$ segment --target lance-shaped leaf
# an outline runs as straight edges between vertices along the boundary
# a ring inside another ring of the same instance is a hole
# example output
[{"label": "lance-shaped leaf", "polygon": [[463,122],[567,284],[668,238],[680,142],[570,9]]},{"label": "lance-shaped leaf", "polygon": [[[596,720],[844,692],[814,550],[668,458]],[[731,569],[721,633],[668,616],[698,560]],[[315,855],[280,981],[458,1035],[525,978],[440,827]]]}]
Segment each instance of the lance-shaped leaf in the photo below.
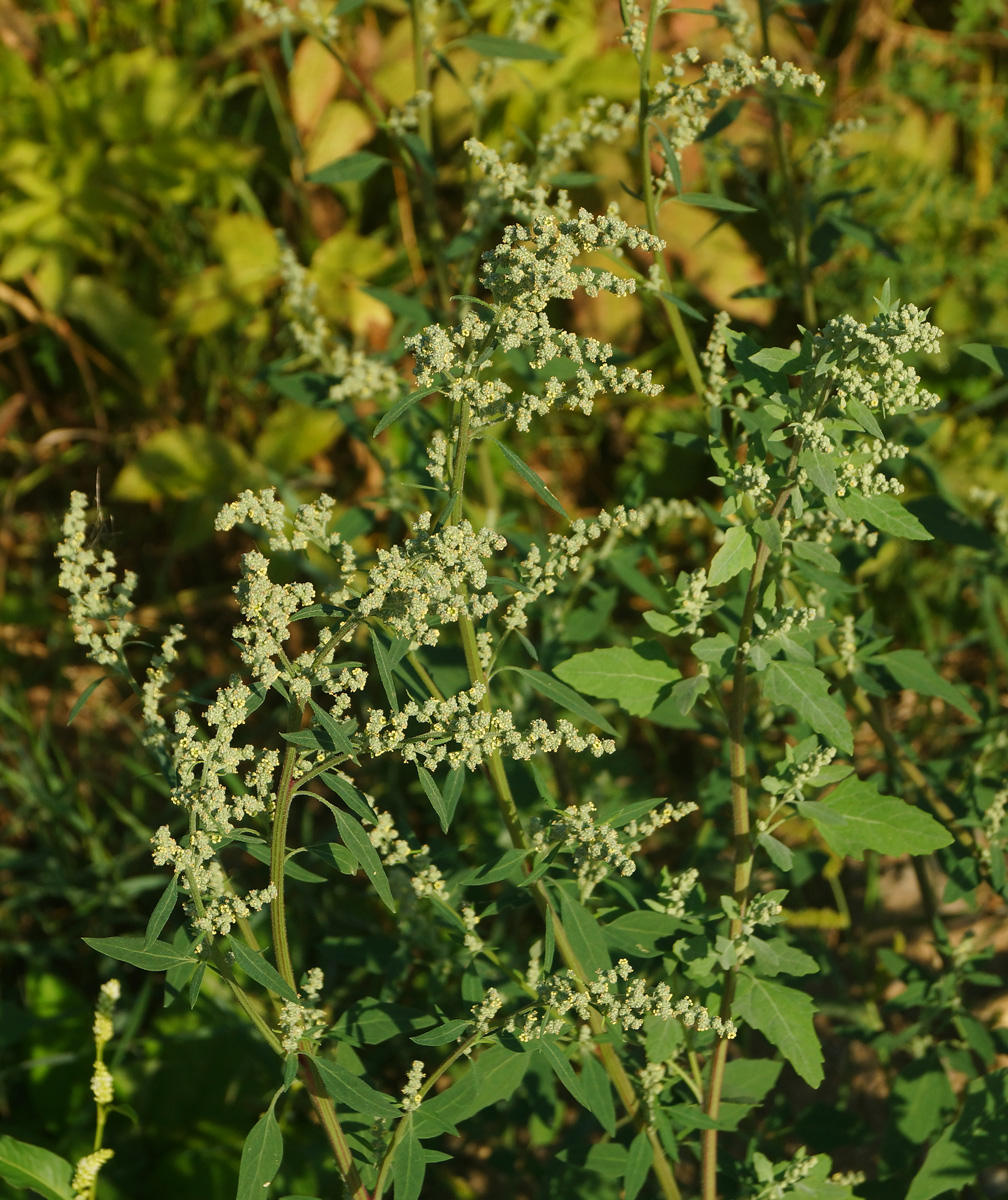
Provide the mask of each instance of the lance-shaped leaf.
[{"label": "lance-shaped leaf", "polygon": [[47,1149],[22,1142],[8,1135],[2,1135],[0,1139],[0,1178],[13,1188],[29,1189],[48,1200],[71,1200],[73,1193],[70,1185],[73,1168],[71,1164]]},{"label": "lance-shaped leaf", "polygon": [[874,656],[870,661],[882,665],[901,687],[928,696],[940,698],[959,710],[975,722],[977,718],[965,695],[956,687],[940,675],[921,651],[904,649]]},{"label": "lance-shaped leaf", "polygon": [[196,961],[191,954],[163,941],[154,941],[149,947],[144,937],[116,936],[101,938],[82,938],[93,949],[114,959],[125,962],[144,970],[156,972],[165,971],[181,963],[191,963]]},{"label": "lance-shaped leaf", "polygon": [[932,536],[916,517],[911,514],[894,496],[886,494],[867,496],[857,492],[848,492],[844,497],[832,496],[828,506],[855,521],[866,521],[882,532],[912,540],[932,540]]},{"label": "lance-shaped leaf", "polygon": [[931,815],[898,799],[879,795],[874,783],[851,776],[823,800],[798,802],[795,806],[799,813],[813,822],[829,846],[836,854],[861,859],[866,849],[890,855],[927,854],[952,843],[952,835]]},{"label": "lance-shaped leaf", "polygon": [[240,1161],[236,1200],[257,1200],[265,1195],[281,1163],[283,1152],[283,1141],[281,1132],[271,1107],[255,1124],[245,1140]]},{"label": "lance-shaped leaf", "polygon": [[750,534],[744,526],[735,525],[727,530],[723,544],[713,557],[708,575],[708,586],[717,586],[728,581],[741,572],[754,564],[756,555]]}]

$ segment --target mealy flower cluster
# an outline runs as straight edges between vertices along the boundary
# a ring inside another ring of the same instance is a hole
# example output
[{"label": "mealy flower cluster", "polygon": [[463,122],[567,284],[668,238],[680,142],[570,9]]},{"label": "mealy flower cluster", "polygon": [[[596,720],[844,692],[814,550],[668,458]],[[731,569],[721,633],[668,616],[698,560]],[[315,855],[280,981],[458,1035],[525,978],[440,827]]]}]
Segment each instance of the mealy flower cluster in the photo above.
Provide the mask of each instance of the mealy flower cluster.
[{"label": "mealy flower cluster", "polygon": [[[257,910],[274,897],[273,885],[238,896],[227,880],[216,856],[221,840],[246,817],[272,809],[273,781],[280,759],[275,750],[258,751],[253,745],[233,746],[232,739],[245,718],[252,690],[236,676],[220,690],[205,715],[209,736],[202,733],[187,711],[176,712],[171,751],[174,782],[170,799],[190,815],[190,832],[187,846],[178,845],[166,824],[158,829],[152,839],[155,865],[172,865],[183,887],[195,896],[185,905],[196,929],[209,933],[227,933],[235,921]],[[236,792],[224,780],[237,775],[245,787],[244,795]]]},{"label": "mealy flower cluster", "polygon": [[[110,550],[103,551],[101,558],[87,544],[87,496],[74,490],[62,526],[63,541],[57,546],[56,555],[60,563],[59,587],[70,595],[70,621],[76,626],[75,640],[87,649],[88,657],[98,665],[109,666],[120,663],[124,641],[137,632],[137,627],[129,618],[137,578],[134,572],[126,571],[120,581],[116,574],[116,559]],[[104,622],[105,633],[97,633],[92,626],[94,621]]]},{"label": "mealy flower cluster", "polygon": [[313,1003],[319,999],[324,981],[323,972],[318,968],[312,968],[307,972],[303,992],[308,1003],[285,1001],[279,1014],[278,1023],[282,1038],[282,1047],[288,1055],[297,1051],[300,1042],[305,1039],[317,1040],[326,1027],[326,1016],[325,1011]]},{"label": "mealy flower cluster", "polygon": [[[575,259],[585,252],[628,245],[657,253],[663,244],[646,232],[621,221],[614,206],[603,216],[594,216],[582,208],[577,216],[560,220],[551,215],[538,216],[530,226],[508,225],[495,249],[484,255],[480,281],[495,300],[485,318],[472,311],[466,312],[457,330],[449,331],[435,324],[406,341],[415,358],[414,371],[419,388],[436,387],[454,404],[471,410],[474,430],[512,417],[521,431],[529,429],[532,416],[546,413],[560,403],[588,415],[599,393],[614,395],[633,389],[650,396],[659,392],[649,373],[613,365],[614,347],[552,326],[546,309],[552,300],[571,299],[580,287],[593,297],[603,290],[622,296],[634,291],[634,281],[597,268],[574,269]],[[490,345],[500,353],[523,348],[530,354],[532,368],[543,372],[556,357],[574,363],[573,387],[556,375],[546,375],[537,389],[512,399],[512,390],[491,368]]]},{"label": "mealy flower cluster", "polygon": [[244,9],[251,15],[262,21],[268,28],[289,29],[294,28],[300,20],[326,41],[333,42],[339,37],[340,23],[335,6],[325,6],[318,0],[298,0],[294,4],[274,3],[269,0],[243,0]]},{"label": "mealy flower cluster", "polygon": [[520,1040],[527,1042],[562,1032],[571,1018],[587,1024],[593,1008],[598,1011],[608,1025],[630,1032],[640,1030],[647,1015],[663,1020],[677,1020],[702,1032],[712,1028],[718,1037],[732,1039],[737,1035],[734,1022],[710,1015],[706,1008],[687,997],[674,1001],[670,987],[663,982],[651,988],[639,977],[623,988],[634,972],[627,959],[621,959],[615,968],[599,971],[583,990],[569,972],[542,980],[538,987],[540,1001],[545,1007],[545,1014],[529,1013],[521,1029],[514,1029]]}]

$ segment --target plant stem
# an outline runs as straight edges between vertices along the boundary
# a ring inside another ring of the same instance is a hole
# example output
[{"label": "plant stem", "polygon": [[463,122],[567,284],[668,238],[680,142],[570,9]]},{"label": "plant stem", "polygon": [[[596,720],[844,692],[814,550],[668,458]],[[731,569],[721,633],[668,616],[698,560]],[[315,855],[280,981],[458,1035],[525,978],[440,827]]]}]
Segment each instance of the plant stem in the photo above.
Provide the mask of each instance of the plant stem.
[{"label": "plant stem", "polygon": [[[662,7],[660,0],[652,0],[649,13],[645,45],[640,64],[640,78],[638,124],[638,138],[641,190],[645,207],[647,228],[652,235],[660,237],[647,129],[650,94],[650,56],[655,24]],[[678,308],[665,297],[658,295],[691,383],[699,397],[704,393],[704,380],[691,339]],[[664,289],[671,294],[673,285],[666,255],[658,250],[656,259]]]},{"label": "plant stem", "polygon": [[[804,220],[799,192],[785,138],[777,96],[767,95],[767,105],[771,116],[775,149],[783,180],[788,214],[790,220],[794,262],[800,294],[803,322],[807,328],[812,329],[818,325],[817,309],[805,241]],[[759,0],[759,16],[764,55],[770,56],[769,19],[770,6],[767,0]]]},{"label": "plant stem", "polygon": [[[770,553],[768,544],[760,538],[746,594],[735,654],[732,688],[728,712],[733,841],[733,895],[739,915],[730,922],[729,937],[733,940],[741,936],[751,877],[753,856],[747,778],[748,769],[745,738],[747,654],[744,648],[751,635],[761,581]],[[718,1129],[704,1129],[701,1141],[701,1200],[717,1200],[717,1149]],[[712,1058],[704,1107],[705,1114],[716,1121],[719,1113],[728,1045],[727,1039],[719,1039]],[[729,1019],[736,989],[737,968],[726,969],[720,1011],[721,1019]],[[781,491],[769,519],[775,522],[785,508],[793,486],[789,482]],[[801,444],[799,439],[794,448],[788,468],[789,480],[796,469]]]}]

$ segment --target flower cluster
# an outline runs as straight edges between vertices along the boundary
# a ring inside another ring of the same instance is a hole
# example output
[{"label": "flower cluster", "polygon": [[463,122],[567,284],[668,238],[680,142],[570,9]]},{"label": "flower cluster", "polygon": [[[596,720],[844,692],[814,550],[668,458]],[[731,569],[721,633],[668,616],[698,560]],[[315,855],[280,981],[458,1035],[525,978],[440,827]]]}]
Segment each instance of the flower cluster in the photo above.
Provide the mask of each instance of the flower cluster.
[{"label": "flower cluster", "polygon": [[[157,830],[152,839],[155,865],[172,865],[183,887],[190,889],[194,899],[185,905],[197,929],[210,933],[227,933],[234,922],[261,908],[276,895],[273,885],[238,897],[232,890],[216,857],[219,844],[244,817],[268,810],[273,804],[273,780],[279,759],[276,750],[258,751],[253,745],[233,746],[232,739],[245,718],[252,690],[236,676],[220,690],[205,714],[210,736],[203,736],[187,711],[176,712],[172,748],[172,801],[190,814],[190,832],[186,846],[179,846],[166,824]],[[223,780],[237,775],[244,783],[244,795],[231,790]],[[241,768],[244,763],[251,764],[243,774]]]},{"label": "flower cluster", "polygon": [[285,1052],[291,1054],[297,1051],[300,1042],[305,1039],[317,1040],[326,1027],[326,1012],[313,1004],[320,996],[324,980],[323,972],[318,968],[312,968],[306,974],[306,978],[302,989],[309,1004],[302,1004],[297,1002],[285,1001],[281,1008],[278,1019],[278,1026],[282,1036],[282,1045]]},{"label": "flower cluster", "polygon": [[[124,642],[137,631],[137,627],[129,618],[137,578],[133,571],[125,571],[121,580],[117,579],[115,557],[109,549],[104,550],[100,559],[94,550],[87,546],[87,496],[74,490],[62,524],[63,541],[57,547],[56,556],[60,563],[59,587],[70,594],[70,621],[76,626],[75,640],[87,649],[88,657],[98,665],[109,666],[120,664]],[[103,622],[107,628],[100,634],[93,629],[93,621]]]},{"label": "flower cluster", "polygon": [[688,899],[696,888],[699,881],[699,871],[695,868],[690,868],[671,876],[666,868],[662,868],[662,886],[658,892],[656,901],[646,901],[652,909],[674,917],[682,917],[686,915]]},{"label": "flower cluster", "polygon": [[538,988],[540,1003],[545,1006],[546,1014],[529,1013],[521,1030],[517,1030],[518,1039],[526,1042],[562,1032],[571,1013],[582,1023],[589,1022],[592,1008],[598,1011],[608,1025],[630,1032],[640,1030],[647,1015],[663,1020],[679,1020],[686,1026],[702,1031],[713,1029],[717,1037],[731,1039],[737,1035],[733,1021],[711,1016],[706,1008],[687,997],[673,1001],[671,989],[663,981],[650,989],[641,978],[636,978],[625,988],[621,987],[634,972],[627,959],[621,959],[615,968],[599,971],[583,990],[578,986],[576,978],[570,972],[541,981]]},{"label": "flower cluster", "polygon": [[426,513],[414,526],[417,537],[405,546],[378,550],[378,563],[369,571],[367,587],[356,611],[361,618],[375,617],[386,623],[398,634],[419,645],[437,645],[440,633],[439,625],[457,622],[464,613],[477,621],[497,607],[497,598],[488,589],[488,576],[484,560],[505,548],[506,540],[488,527],[476,532],[466,519],[433,533],[429,533],[430,514]]},{"label": "flower cluster", "polygon": [[818,372],[822,374],[840,411],[845,411],[849,399],[858,400],[868,408],[885,413],[929,409],[940,403],[938,395],[921,388],[919,374],[902,359],[913,353],[934,353],[938,351],[941,331],[929,322],[927,313],[912,304],[897,304],[878,314],[867,326],[846,314],[827,322],[813,345]]},{"label": "flower cluster", "polygon": [[624,876],[632,875],[637,867],[625,851],[615,830],[608,824],[597,824],[594,819],[595,807],[590,801],[578,806],[569,806],[560,816],[545,827],[533,828],[532,847],[540,853],[545,853],[552,842],[559,842],[562,849],[572,855],[579,884],[585,892],[606,877],[612,869]]},{"label": "flower cluster", "polygon": [[[682,82],[690,65],[699,62],[700,54],[696,48],[690,48],[673,56],[653,90],[649,114],[658,120],[666,120],[666,136],[673,150],[678,153],[698,140],[719,108],[727,98],[749,88],[762,87],[778,89],[788,86],[811,89],[818,96],[826,84],[817,74],[804,72],[789,61],[779,65],[773,57],[765,57],[758,63],[738,46],[728,46],[722,61],[705,64],[698,78],[688,83]],[[662,182],[666,187],[672,184],[671,174],[667,170]]]},{"label": "flower cluster", "polygon": [[424,1063],[420,1060],[414,1060],[409,1071],[406,1082],[402,1090],[402,1108],[404,1112],[410,1112],[416,1110],[420,1104],[420,1093],[424,1076]]},{"label": "flower cluster", "polygon": [[339,37],[340,23],[335,6],[328,11],[319,0],[301,0],[293,6],[282,3],[274,3],[269,0],[243,0],[245,10],[251,15],[262,21],[268,28],[291,29],[301,20],[326,41],[333,42]]},{"label": "flower cluster", "polygon": [[[469,310],[457,330],[449,332],[440,326],[430,326],[406,341],[415,358],[414,371],[419,388],[437,387],[452,403],[471,412],[474,430],[512,417],[520,430],[528,430],[533,415],[546,413],[559,402],[588,415],[599,393],[620,394],[633,389],[650,396],[659,392],[649,373],[613,365],[614,347],[552,326],[546,311],[551,300],[572,298],[579,287],[592,297],[604,290],[621,297],[634,291],[635,281],[597,268],[574,269],[574,259],[590,250],[615,249],[624,244],[656,252],[663,246],[659,239],[621,220],[614,205],[603,216],[594,216],[582,208],[577,216],[559,220],[549,213],[536,217],[529,226],[508,225],[498,245],[484,256],[480,281],[495,299],[486,320]],[[511,388],[494,374],[481,375],[491,361],[487,351],[492,342],[500,353],[524,347],[531,356],[531,368],[541,372],[558,356],[575,364],[573,389],[552,373],[540,381],[538,389],[511,400]]]},{"label": "flower cluster", "polygon": [[[364,733],[372,756],[396,752],[406,761],[418,762],[430,771],[444,761],[453,768],[462,765],[473,771],[496,751],[521,762],[538,753],[553,753],[563,745],[575,752],[587,750],[596,757],[615,751],[615,743],[610,739],[599,739],[595,734],[581,735],[570,722],[561,719],[552,730],[543,719],[535,719],[525,731],[516,728],[512,712],[501,709],[490,711],[477,707],[485,696],[485,687],[479,683],[472,688],[443,699],[433,698],[422,704],[410,700],[396,713],[388,714],[379,709],[371,710]],[[408,733],[410,720],[428,727],[428,733],[410,737]]]},{"label": "flower cluster", "polygon": [[102,1148],[80,1158],[76,1164],[71,1184],[75,1200],[91,1200],[95,1183],[101,1167],[113,1157],[114,1151],[109,1148]]},{"label": "flower cluster", "polygon": [[635,508],[628,509],[619,504],[611,513],[604,510],[589,521],[580,518],[573,520],[569,534],[549,534],[545,558],[538,545],[533,544],[518,570],[521,590],[510,600],[503,616],[504,630],[520,630],[527,626],[527,610],[540,597],[553,594],[559,581],[568,574],[578,571],[584,550],[604,534],[609,535],[598,555],[603,558],[623,533],[640,534],[652,524],[661,524],[672,518],[688,519],[696,515],[697,509],[687,501],[652,499]]}]

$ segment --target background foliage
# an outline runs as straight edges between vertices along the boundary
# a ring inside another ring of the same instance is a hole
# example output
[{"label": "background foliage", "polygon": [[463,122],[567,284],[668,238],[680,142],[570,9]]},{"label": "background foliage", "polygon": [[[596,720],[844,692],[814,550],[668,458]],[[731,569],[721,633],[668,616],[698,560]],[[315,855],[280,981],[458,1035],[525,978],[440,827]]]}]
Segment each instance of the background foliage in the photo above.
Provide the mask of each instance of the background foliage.
[{"label": "background foliage", "polygon": [[[299,361],[281,306],[275,227],[310,267],[324,315],[349,344],[399,359],[402,337],[448,301],[425,246],[439,224],[450,256],[467,254],[460,205],[465,140],[533,135],[594,94],[625,102],[634,96],[616,3],[559,2],[541,40],[558,58],[512,62],[494,74],[476,107],[452,70],[434,74],[438,177],[399,159],[377,119],[416,90],[409,8],[393,0],[355,7],[348,73],[311,39],[282,36],[228,3],[189,5],[160,0],[62,4],[0,4],[0,170],[0,440],[3,525],[0,531],[0,772],[0,929],[0,1111],[6,1132],[73,1157],[89,1145],[93,1116],[88,1094],[91,1010],[104,965],[79,939],[138,929],[164,879],[150,868],[148,841],[164,800],[129,731],[137,713],[106,684],[68,732],[69,706],[99,672],[81,665],[53,587],[52,544],[71,487],[100,495],[112,546],[141,575],[143,624],[163,629],[176,618],[199,630],[194,667],[212,680],[227,668],[237,550],[212,532],[213,513],[243,488],[272,484],[290,501],[324,490],[337,497],[366,544],[375,498],[397,509],[383,445],[370,439],[379,406],[314,407],[287,369]],[[752,207],[740,215],[673,205],[663,226],[700,342],[718,308],[770,346],[846,310],[866,317],[885,277],[948,334],[929,380],[946,402],[924,421],[904,481],[945,538],[931,543],[891,543],[867,564],[876,616],[903,646],[923,646],[951,677],[1003,698],[1008,657],[1005,530],[986,522],[969,489],[1008,495],[1004,365],[961,353],[963,344],[1007,341],[1005,34],[1000,3],[840,2],[782,6],[770,22],[771,51],[827,78],[823,104],[789,103],[781,113],[793,146],[791,176],[780,169],[770,114],[757,104],[726,110],[723,129],[686,153],[683,183]],[[957,1111],[956,1068],[983,1123],[1005,1100],[981,1080],[1004,1056],[1004,900],[950,860],[915,867],[899,858],[844,859],[808,851],[791,899],[813,955],[828,947],[832,973],[815,979],[828,1079],[815,1093],[786,1071],[765,1107],[763,1136],[785,1157],[801,1145],[830,1154],[839,1171],[881,1161],[904,1189],[926,1144]],[[237,1157],[273,1074],[269,1054],[224,1011],[165,1008],[149,976],[124,972],[130,1014],[111,1063],[133,1121],[119,1117],[102,1196],[233,1195]],[[591,421],[563,416],[529,459],[570,513],[593,511],[611,495],[692,496],[705,488],[709,465],[668,440],[696,428],[696,396],[673,343],[636,300],[572,305],[574,328],[614,343],[654,370],[666,393],[658,402],[624,395],[599,406]],[[487,1113],[452,1152],[469,1166],[459,1196],[563,1194],[579,1164],[546,1162],[539,1151],[565,1117],[563,1100],[543,1084],[533,1087],[523,1137],[504,1116]],[[398,1003],[421,1007],[440,953],[435,929],[424,960],[388,966],[393,945],[339,896],[297,914],[348,987],[386,972]],[[715,747],[673,742],[645,725],[627,723],[612,778],[639,771],[672,799],[692,798]],[[632,551],[617,562],[621,592],[607,581],[574,616],[565,651],[638,630],[648,581]],[[927,732],[930,766],[953,786],[967,776],[960,728],[947,710],[908,691],[889,717],[895,736],[913,747]],[[621,148],[590,146],[565,184],[593,212],[617,198],[632,219],[632,165]],[[480,48],[453,44],[472,30],[502,33],[501,5],[444,6],[439,40],[462,79],[475,71]],[[288,1192],[316,1192],[322,1147],[287,1144]],[[685,10],[668,23],[668,52],[718,38],[710,19]],[[393,158],[393,167],[345,179],[325,167],[358,151]],[[827,161],[813,147],[832,121],[863,119]],[[724,833],[708,812],[692,836],[713,851]],[[542,513],[531,501],[511,517],[516,531],[539,528]],[[484,463],[484,505],[495,511],[495,465]],[[495,830],[475,816],[473,836],[492,846]],[[809,257],[794,261],[795,220]],[[410,203],[411,165],[425,182]]]}]

